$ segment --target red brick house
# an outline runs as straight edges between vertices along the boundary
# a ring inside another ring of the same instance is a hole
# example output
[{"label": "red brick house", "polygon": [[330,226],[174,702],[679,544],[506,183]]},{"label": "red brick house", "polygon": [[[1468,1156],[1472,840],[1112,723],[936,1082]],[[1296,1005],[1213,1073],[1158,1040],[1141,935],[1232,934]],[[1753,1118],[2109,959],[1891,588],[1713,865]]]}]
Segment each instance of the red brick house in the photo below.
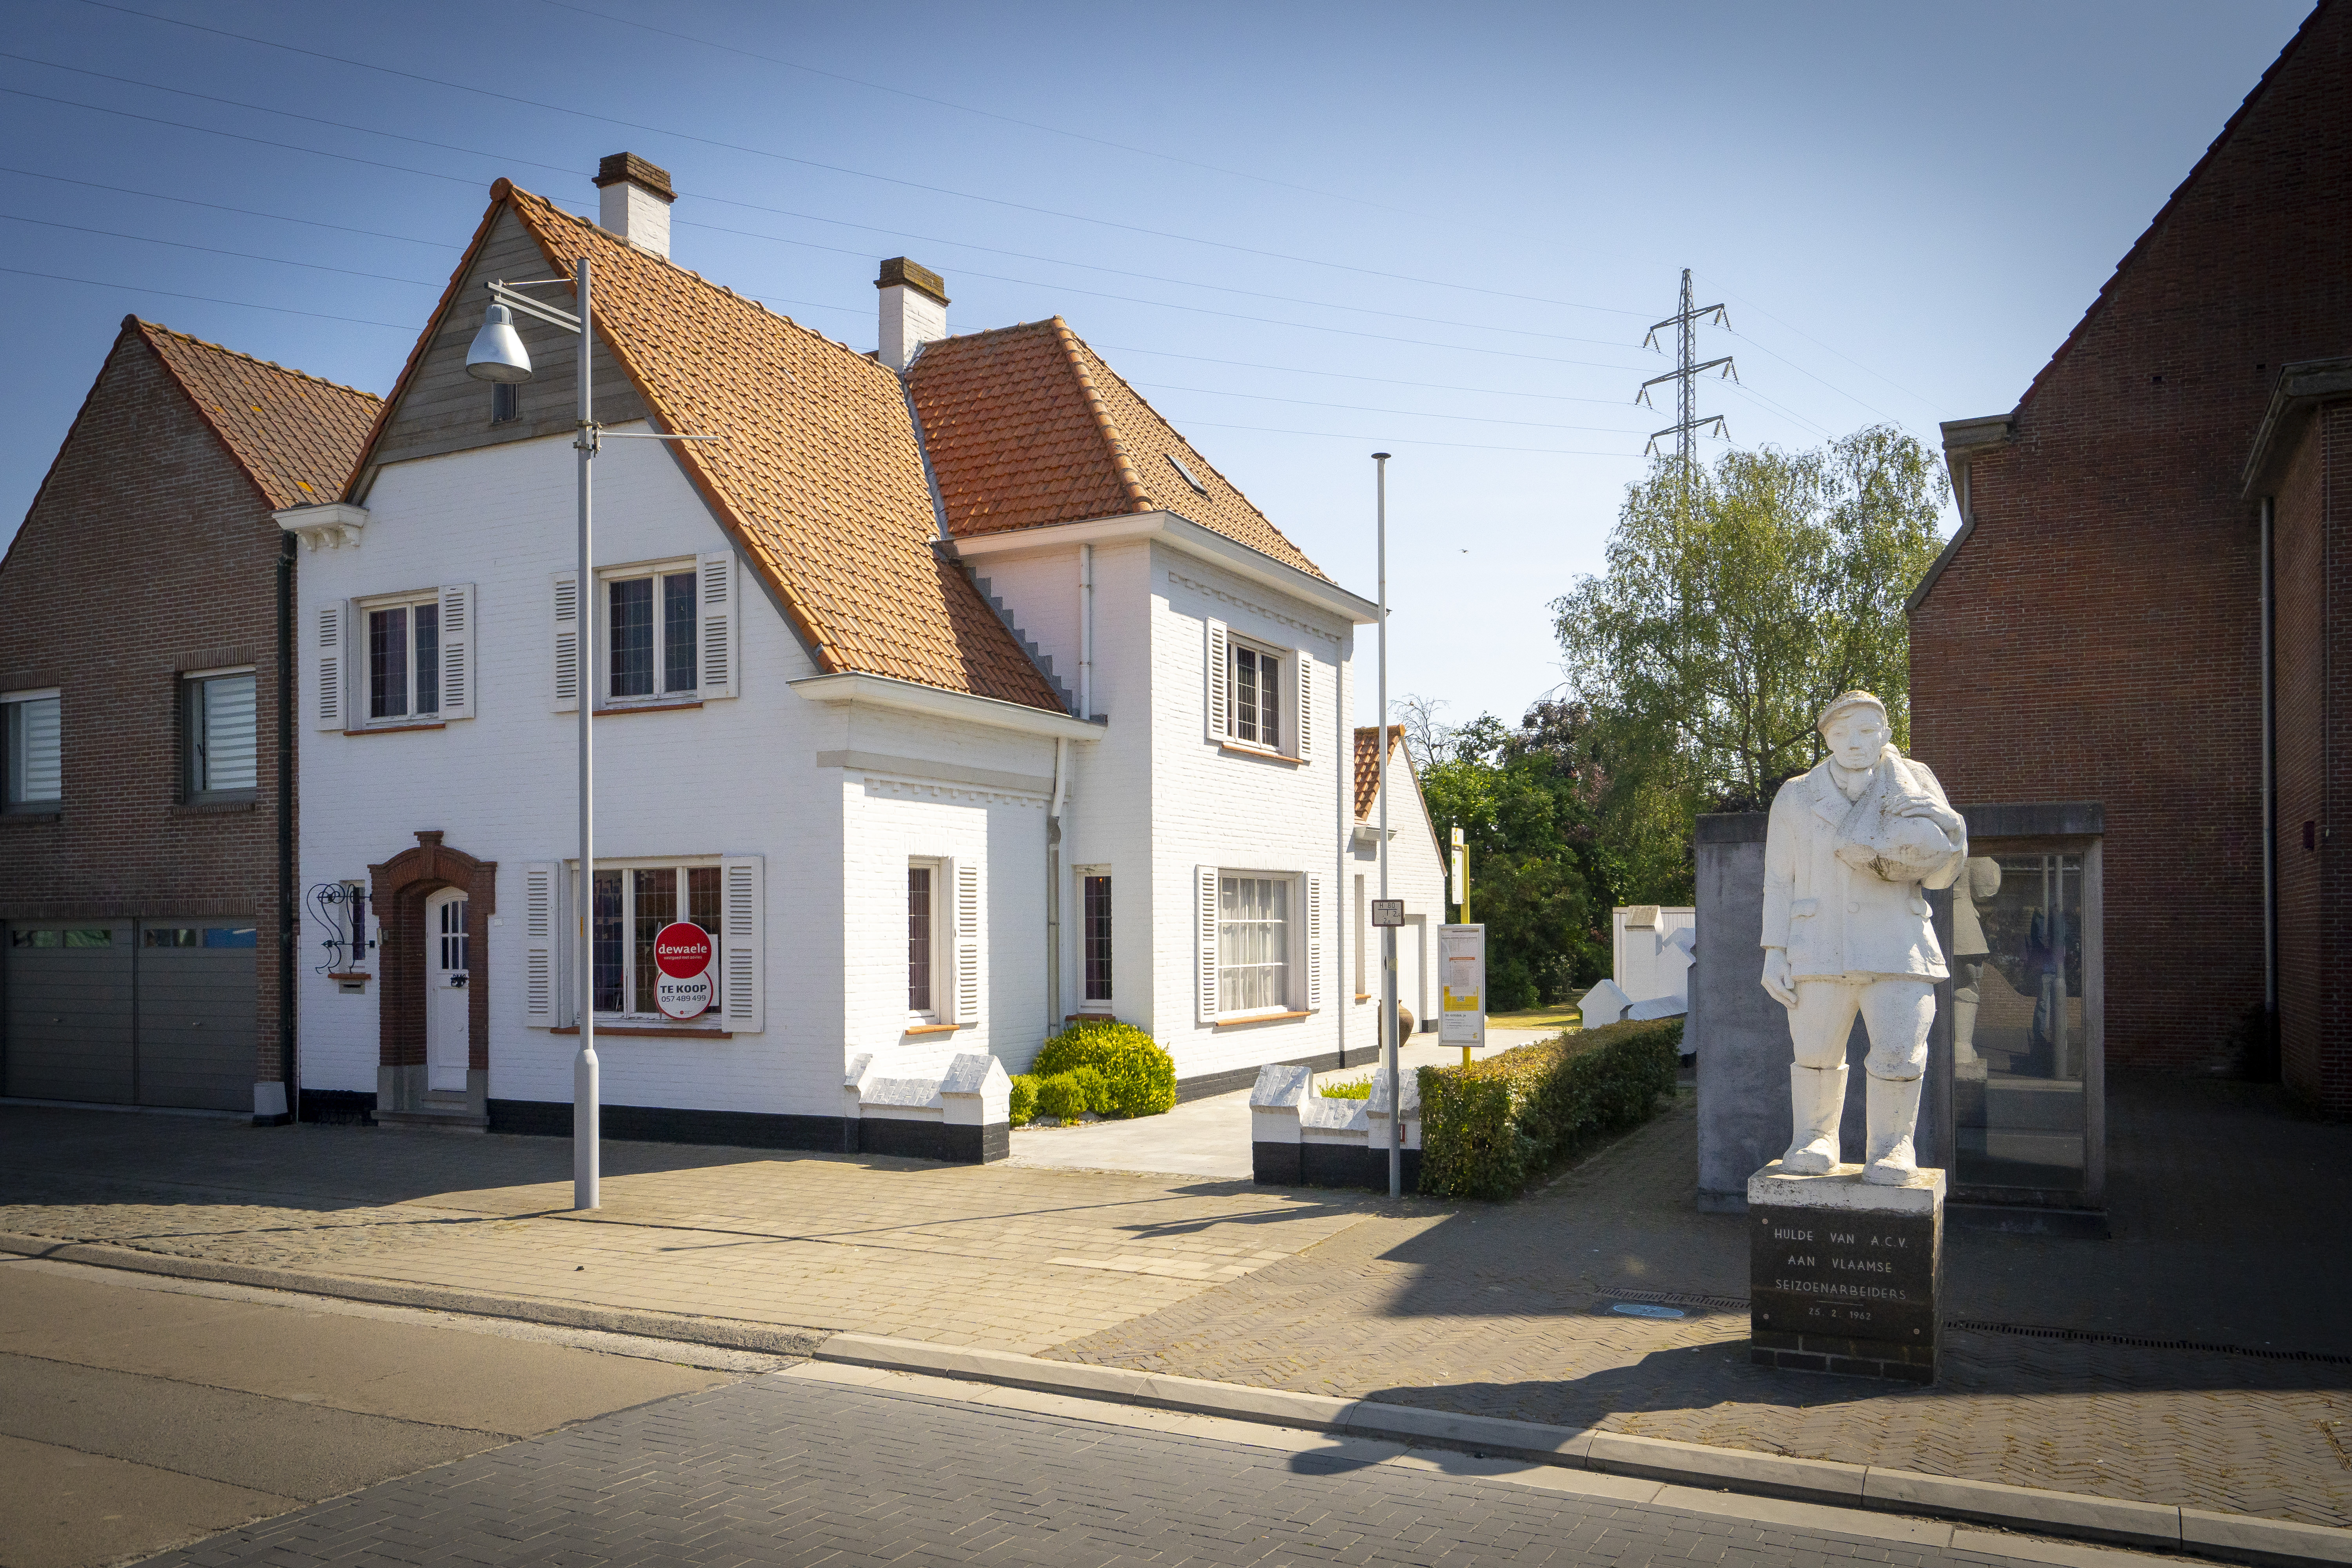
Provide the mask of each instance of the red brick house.
[{"label": "red brick house", "polygon": [[2332,802],[2352,781],[2341,723],[2347,679],[2346,527],[2352,520],[2352,4],[2323,0],[2164,206],[2011,413],[1943,426],[1963,525],[1911,600],[1913,744],[1959,801],[2095,801],[2105,805],[2106,1058],[2113,1067],[2283,1078],[2297,1094],[2333,1114],[2352,1114],[2352,898]]},{"label": "red brick house", "polygon": [[0,567],[0,1096],[47,1100],[247,1110],[265,1122],[286,1120],[292,1040],[280,1027],[287,981],[283,937],[293,929],[291,731],[280,721],[281,672],[289,668],[295,545],[272,511],[339,494],[380,406],[379,399],[128,317]]}]

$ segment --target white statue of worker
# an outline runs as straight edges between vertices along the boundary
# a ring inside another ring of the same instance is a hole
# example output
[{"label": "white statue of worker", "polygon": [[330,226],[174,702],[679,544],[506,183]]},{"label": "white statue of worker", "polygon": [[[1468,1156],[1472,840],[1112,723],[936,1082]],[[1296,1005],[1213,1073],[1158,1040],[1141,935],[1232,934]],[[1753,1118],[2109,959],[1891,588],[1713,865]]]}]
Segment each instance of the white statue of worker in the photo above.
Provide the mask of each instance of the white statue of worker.
[{"label": "white statue of worker", "polygon": [[1817,721],[1829,755],[1811,772],[1782,785],[1770,809],[1767,837],[1762,928],[1763,987],[1788,1009],[1795,1058],[1790,1072],[1793,1138],[1781,1163],[1790,1174],[1825,1174],[1840,1163],[1839,1131],[1847,1085],[1846,1043],[1858,1010],[1868,1030],[1866,1182],[1899,1185],[1916,1170],[1914,1139],[1937,983],[1948,975],[1923,889],[1950,887],[1967,862],[1966,827],[1931,772],[1895,748],[1885,705],[1868,691],[1851,691],[1832,700]]}]

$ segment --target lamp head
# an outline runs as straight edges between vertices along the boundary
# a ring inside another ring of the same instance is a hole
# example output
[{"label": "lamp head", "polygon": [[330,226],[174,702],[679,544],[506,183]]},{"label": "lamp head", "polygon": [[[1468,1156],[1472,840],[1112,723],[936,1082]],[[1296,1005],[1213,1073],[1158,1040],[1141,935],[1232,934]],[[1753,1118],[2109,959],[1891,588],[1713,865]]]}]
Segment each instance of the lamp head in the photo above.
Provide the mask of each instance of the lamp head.
[{"label": "lamp head", "polygon": [[505,305],[493,303],[486,309],[484,322],[468,349],[466,368],[471,377],[494,383],[511,384],[530,380],[533,371],[528,353],[513,325],[511,310]]}]

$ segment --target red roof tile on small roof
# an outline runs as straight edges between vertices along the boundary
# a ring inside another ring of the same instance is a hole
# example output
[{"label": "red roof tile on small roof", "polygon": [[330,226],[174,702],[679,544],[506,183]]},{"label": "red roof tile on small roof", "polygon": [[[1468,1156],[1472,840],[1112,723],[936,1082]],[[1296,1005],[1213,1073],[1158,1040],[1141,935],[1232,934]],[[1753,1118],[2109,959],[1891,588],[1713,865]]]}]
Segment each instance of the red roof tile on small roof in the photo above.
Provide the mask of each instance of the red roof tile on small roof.
[{"label": "red roof tile on small roof", "polygon": [[373,395],[281,366],[132,317],[123,324],[142,336],[275,510],[339,499],[366,442],[382,402]]},{"label": "red roof tile on small roof", "polygon": [[[1360,820],[1366,819],[1376,803],[1381,781],[1376,727],[1358,727],[1354,732],[1354,764],[1353,774],[1354,816]],[[1392,757],[1402,742],[1402,726],[1391,726],[1389,734],[1389,752]]]},{"label": "red roof tile on small roof", "polygon": [[492,186],[492,205],[402,376],[404,386],[502,204],[509,204],[559,274],[584,256],[593,263],[597,339],[626,373],[662,431],[718,434],[723,440],[675,445],[678,463],[776,595],[824,671],[867,673],[1059,712],[1064,706],[1044,675],[960,568],[936,550],[937,521],[907,399],[897,375],[860,354],[501,180]]},{"label": "red roof tile on small roof", "polygon": [[1162,510],[1172,511],[1289,566],[1329,579],[1058,317],[929,343],[907,373],[950,528],[958,537]]}]

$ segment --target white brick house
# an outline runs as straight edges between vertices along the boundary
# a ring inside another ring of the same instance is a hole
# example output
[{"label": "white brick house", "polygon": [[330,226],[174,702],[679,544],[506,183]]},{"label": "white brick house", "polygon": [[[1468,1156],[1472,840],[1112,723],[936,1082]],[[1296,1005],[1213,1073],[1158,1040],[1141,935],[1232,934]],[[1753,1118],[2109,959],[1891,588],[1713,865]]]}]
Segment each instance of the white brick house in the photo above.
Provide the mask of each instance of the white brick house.
[{"label": "white brick house", "polygon": [[[1066,1016],[1100,1011],[1139,1026],[1170,1048],[1188,1092],[1248,1083],[1263,1062],[1368,1060],[1374,1022],[1354,997],[1349,898],[1362,853],[1350,661],[1374,607],[1330,582],[1058,321],[950,339],[940,279],[900,260],[883,268],[884,358],[856,354],[668,262],[666,174],[625,157],[606,160],[606,229],[501,183],[341,501],[279,514],[302,537],[301,863],[321,956],[299,983],[305,1113],[568,1131],[580,900],[586,897],[608,1135],[992,1158],[1002,1143],[952,1133],[903,1089],[975,1055],[1018,1072]],[[595,269],[597,417],[611,428],[719,435],[711,444],[607,440],[597,458],[594,583],[574,582],[573,336],[520,321],[537,374],[510,394],[467,378],[462,363],[493,280],[562,276],[583,255]],[[669,919],[703,924],[719,953],[712,1009],[681,1023],[654,1007],[650,933]],[[592,894],[572,862],[581,611],[601,618],[594,669],[597,861]],[[1399,891],[1437,922],[1436,847],[1415,788],[1395,812]]]}]

